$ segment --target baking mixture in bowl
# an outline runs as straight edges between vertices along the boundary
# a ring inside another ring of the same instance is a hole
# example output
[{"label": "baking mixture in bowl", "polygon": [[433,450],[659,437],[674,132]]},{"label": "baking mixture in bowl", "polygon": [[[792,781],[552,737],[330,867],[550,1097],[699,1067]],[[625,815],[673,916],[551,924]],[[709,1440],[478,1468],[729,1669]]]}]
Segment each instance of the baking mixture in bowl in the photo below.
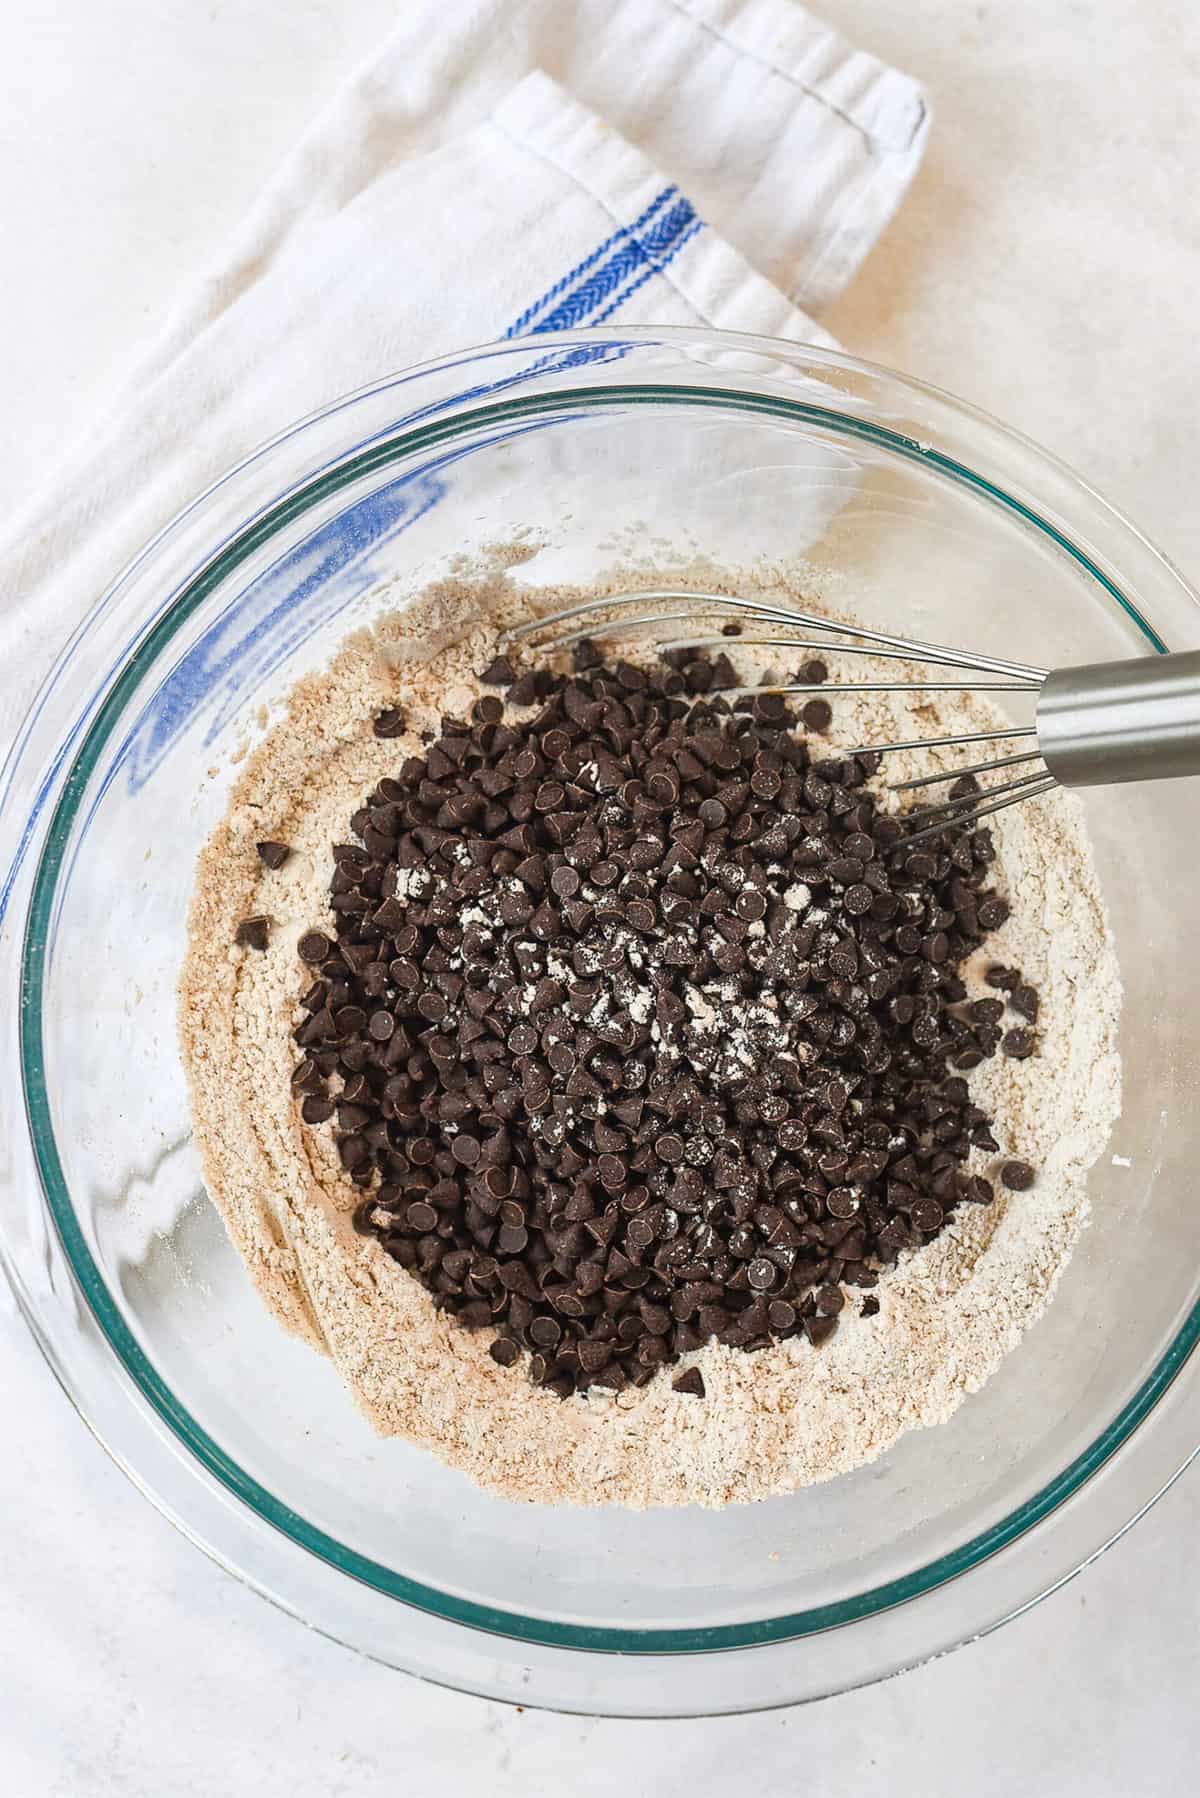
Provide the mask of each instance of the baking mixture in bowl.
[{"label": "baking mixture in bowl", "polygon": [[[1004,721],[978,694],[841,693],[820,656],[740,645],[660,654],[644,639],[584,641],[565,662],[504,647],[513,622],[597,595],[525,588],[515,554],[487,572],[445,581],[348,641],[325,674],[302,681],[238,779],[227,816],[202,854],[182,984],[182,1039],[206,1181],[265,1301],[282,1321],[329,1355],[377,1428],[415,1440],[497,1492],[538,1501],[723,1504],[788,1490],[869,1462],[912,1425],[942,1422],[992,1371],[1045,1306],[1086,1218],[1085,1178],[1119,1110],[1118,970],[1077,800],[1064,793],[917,841],[863,743],[992,727]],[[784,604],[812,594],[783,570],[713,577],[700,584]],[[813,693],[721,697],[783,676]],[[889,782],[937,764],[924,758],[889,757]]]}]

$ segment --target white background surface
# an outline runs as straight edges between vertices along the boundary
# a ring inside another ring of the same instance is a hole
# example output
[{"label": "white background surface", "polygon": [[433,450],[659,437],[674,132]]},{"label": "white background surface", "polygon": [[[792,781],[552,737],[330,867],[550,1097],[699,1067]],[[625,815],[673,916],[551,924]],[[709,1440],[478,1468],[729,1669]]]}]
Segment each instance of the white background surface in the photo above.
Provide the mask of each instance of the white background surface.
[{"label": "white background surface", "polygon": [[[1052,1794],[1060,1798],[1192,1789],[1200,1741],[1200,1476],[1185,1477],[1123,1544],[1051,1601],[978,1646],[882,1687],[784,1715],[680,1724],[622,1724],[523,1714],[423,1687],[322,1641],[248,1594],[177,1537],[85,1436],[2,1297],[0,1315],[0,1789],[16,1798],[184,1798],[253,1792],[263,1798],[347,1798],[394,1791],[429,1798],[478,1787],[492,1797],[558,1788],[570,1798],[754,1791],[765,1798]],[[930,378],[993,410],[1056,450],[1117,501],[1193,576],[1200,577],[1200,385],[1195,323],[1199,287],[1200,25],[1188,0],[1011,0],[1004,6],[953,0],[826,0],[823,13],[853,39],[915,73],[930,87],[937,116],[929,156],[907,205],[852,290],[825,320],[851,350]],[[0,60],[0,394],[0,503],[14,503],[106,402],[176,292],[234,225],[319,103],[388,28],[392,0],[4,0],[5,55]]]}]

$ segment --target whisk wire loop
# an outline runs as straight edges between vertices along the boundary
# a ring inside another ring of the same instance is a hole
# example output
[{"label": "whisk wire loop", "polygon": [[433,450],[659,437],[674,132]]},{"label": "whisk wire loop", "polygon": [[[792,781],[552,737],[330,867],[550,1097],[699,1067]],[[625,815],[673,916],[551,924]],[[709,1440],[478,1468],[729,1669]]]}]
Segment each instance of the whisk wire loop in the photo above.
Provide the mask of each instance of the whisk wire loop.
[{"label": "whisk wire loop", "polygon": [[[1033,742],[1035,746],[893,782],[889,791],[909,794],[961,779],[1040,763],[1027,774],[941,801],[929,799],[907,812],[907,843],[975,823],[1024,800],[1039,798],[1061,784],[1075,787],[1200,774],[1200,649],[1050,671],[1034,665],[937,644],[739,595],[665,586],[603,596],[531,619],[503,634],[507,644],[538,639],[548,653],[591,639],[646,630],[659,633],[659,650],[667,655],[744,646],[834,657],[865,657],[965,675],[965,679],[765,680],[754,686],[714,686],[712,696],[741,702],[768,694],[806,696],[864,693],[931,694],[969,692],[1033,695],[1034,722],[872,743],[837,753],[877,758],[905,752]],[[731,615],[763,628],[747,632],[731,621],[718,636],[702,621]],[[666,627],[683,625],[692,632],[663,637]]]}]

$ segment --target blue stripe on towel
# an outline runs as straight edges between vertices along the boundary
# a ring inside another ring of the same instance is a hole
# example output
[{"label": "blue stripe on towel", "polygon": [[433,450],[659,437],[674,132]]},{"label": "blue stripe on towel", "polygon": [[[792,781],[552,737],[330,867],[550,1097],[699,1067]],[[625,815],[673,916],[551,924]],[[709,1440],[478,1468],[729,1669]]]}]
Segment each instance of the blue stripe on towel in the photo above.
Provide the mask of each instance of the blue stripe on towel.
[{"label": "blue stripe on towel", "polygon": [[593,325],[599,325],[612,316],[633,294],[656,274],[660,273],[703,227],[704,221],[695,217],[690,226],[678,240],[668,254],[659,258],[655,263],[641,271],[617,297],[589,322]]},{"label": "blue stripe on towel", "polygon": [[610,248],[643,228],[665,204],[677,194],[677,187],[672,184],[660,192],[631,226],[623,226],[609,236],[595,250],[549,288],[511,324],[502,335],[506,340],[530,331],[538,314],[573,282],[595,265]]},{"label": "blue stripe on towel", "polygon": [[[689,201],[671,188],[664,190],[633,225],[613,235],[521,315],[504,335],[508,338],[524,333],[543,334],[611,317],[628,296],[673,258],[702,225]],[[566,291],[581,273],[587,276],[570,291]],[[557,303],[547,312],[543,309],[561,293]],[[603,307],[597,319],[589,317]],[[601,259],[611,250],[607,262]],[[665,212],[661,209],[673,200]]]}]

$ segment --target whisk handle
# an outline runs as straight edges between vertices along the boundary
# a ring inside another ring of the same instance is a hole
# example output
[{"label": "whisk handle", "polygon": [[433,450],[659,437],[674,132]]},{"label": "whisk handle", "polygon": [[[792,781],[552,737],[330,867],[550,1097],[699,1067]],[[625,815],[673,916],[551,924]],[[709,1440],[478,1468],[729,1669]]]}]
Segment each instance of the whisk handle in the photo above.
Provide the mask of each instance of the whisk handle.
[{"label": "whisk handle", "polygon": [[1065,786],[1072,787],[1200,775],[1200,650],[1064,669],[1049,674],[1040,692],[1036,719],[1039,749],[1050,772]]}]

